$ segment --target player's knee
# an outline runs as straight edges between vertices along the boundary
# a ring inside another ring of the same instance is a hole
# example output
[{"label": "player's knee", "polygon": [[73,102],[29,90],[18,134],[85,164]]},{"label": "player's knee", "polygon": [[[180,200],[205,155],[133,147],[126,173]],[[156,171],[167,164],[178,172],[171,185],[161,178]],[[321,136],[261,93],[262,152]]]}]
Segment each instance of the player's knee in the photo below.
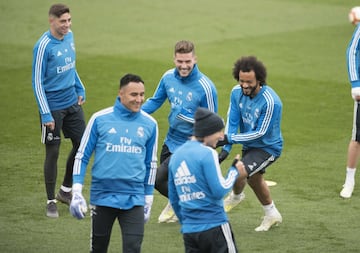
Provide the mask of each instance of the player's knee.
[{"label": "player's knee", "polygon": [[140,252],[141,250],[141,246],[143,238],[143,235],[128,235],[123,238],[123,248],[128,250],[128,252]]},{"label": "player's knee", "polygon": [[59,155],[59,150],[60,144],[54,144],[50,145],[46,145],[46,157],[49,159],[57,159]]}]

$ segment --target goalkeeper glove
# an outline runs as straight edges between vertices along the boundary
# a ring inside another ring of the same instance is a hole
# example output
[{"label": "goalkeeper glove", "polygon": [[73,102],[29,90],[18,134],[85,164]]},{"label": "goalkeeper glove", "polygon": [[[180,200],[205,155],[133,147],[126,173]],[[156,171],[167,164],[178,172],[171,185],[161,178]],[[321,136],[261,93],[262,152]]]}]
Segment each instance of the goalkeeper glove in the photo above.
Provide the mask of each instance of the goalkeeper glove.
[{"label": "goalkeeper glove", "polygon": [[222,149],[218,156],[219,160],[219,163],[221,163],[226,159],[229,154],[227,151],[223,150]]},{"label": "goalkeeper glove", "polygon": [[151,209],[153,201],[153,195],[145,195],[145,199],[144,212],[144,221],[145,223],[150,219]]},{"label": "goalkeeper glove", "polygon": [[77,183],[73,185],[73,194],[72,199],[70,205],[70,212],[74,217],[78,219],[82,219],[84,218],[87,211],[87,206],[86,201],[83,196],[81,192],[82,190],[82,185],[78,183]]}]

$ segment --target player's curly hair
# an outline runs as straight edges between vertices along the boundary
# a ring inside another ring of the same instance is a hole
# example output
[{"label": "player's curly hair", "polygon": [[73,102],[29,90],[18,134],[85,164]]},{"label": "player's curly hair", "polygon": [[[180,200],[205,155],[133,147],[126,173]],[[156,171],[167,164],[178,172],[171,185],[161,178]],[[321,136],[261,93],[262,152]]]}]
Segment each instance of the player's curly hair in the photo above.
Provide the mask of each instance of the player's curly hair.
[{"label": "player's curly hair", "polygon": [[245,72],[250,72],[252,69],[255,73],[255,76],[258,81],[260,81],[260,85],[266,85],[266,79],[267,73],[266,68],[262,62],[258,60],[255,56],[244,56],[237,60],[234,64],[234,65],[232,73],[234,78],[238,81],[239,81],[239,73],[240,71]]}]

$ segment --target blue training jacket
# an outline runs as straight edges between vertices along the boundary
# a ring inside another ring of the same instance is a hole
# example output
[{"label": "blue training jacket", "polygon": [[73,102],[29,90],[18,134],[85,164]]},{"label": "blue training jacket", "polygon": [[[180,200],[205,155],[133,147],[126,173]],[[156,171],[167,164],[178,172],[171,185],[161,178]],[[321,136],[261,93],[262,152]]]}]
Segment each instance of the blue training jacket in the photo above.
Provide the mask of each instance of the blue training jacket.
[{"label": "blue training jacket", "polygon": [[73,175],[73,183],[79,183],[83,185],[86,172],[89,161],[92,154],[94,151],[94,160],[91,172],[90,204],[94,205],[105,206],[121,209],[129,209],[136,205],[144,206],[144,196],[153,194],[157,165],[157,151],[158,129],[157,121],[144,111],[136,112],[131,112],[121,104],[118,96],[114,106],[102,110],[92,115],[84,133],[75,161]]},{"label": "blue training jacket", "polygon": [[357,24],[351,39],[347,48],[346,54],[347,60],[347,64],[349,81],[351,82],[352,88],[359,87],[360,87],[360,56],[360,23],[358,24]]},{"label": "blue training jacket", "polygon": [[78,96],[82,96],[85,102],[85,89],[76,71],[76,59],[75,46],[73,38],[73,34],[70,30],[64,37],[63,40],[59,40],[51,35],[50,31],[46,31],[36,43],[33,49],[32,78],[32,86],[40,114],[42,123],[54,121],[50,111],[65,109],[76,103],[78,100]]},{"label": "blue training jacket", "polygon": [[169,200],[178,218],[181,225],[181,233],[201,232],[226,223],[228,219],[223,207],[223,197],[231,190],[233,185],[239,174],[235,167],[230,167],[226,178],[223,177],[218,160],[218,154],[214,149],[203,144],[196,140],[189,140],[175,151],[175,153],[171,156],[169,164],[169,179],[168,183],[169,189]]},{"label": "blue training jacket", "polygon": [[198,66],[195,64],[193,69],[189,76],[185,77],[181,77],[177,69],[175,68],[168,70],[162,77],[154,93],[153,97],[150,98],[143,104],[142,109],[148,113],[153,113],[163,104],[166,99],[169,101],[171,107],[168,119],[169,127],[167,135],[165,139],[165,143],[168,147],[171,153],[190,138],[193,133],[194,115],[198,107],[204,107],[209,109],[210,111],[217,112],[218,108],[217,95],[216,87],[209,78],[199,71]]},{"label": "blue training jacket", "polygon": [[[283,146],[283,139],[281,131],[282,103],[278,95],[267,85],[263,85],[258,94],[253,98],[243,95],[241,85],[237,85],[231,90],[230,100],[225,131],[231,144],[241,143],[244,150],[255,148],[258,148],[263,150],[278,158],[281,154]],[[232,145],[225,145],[223,149],[230,152]]]}]

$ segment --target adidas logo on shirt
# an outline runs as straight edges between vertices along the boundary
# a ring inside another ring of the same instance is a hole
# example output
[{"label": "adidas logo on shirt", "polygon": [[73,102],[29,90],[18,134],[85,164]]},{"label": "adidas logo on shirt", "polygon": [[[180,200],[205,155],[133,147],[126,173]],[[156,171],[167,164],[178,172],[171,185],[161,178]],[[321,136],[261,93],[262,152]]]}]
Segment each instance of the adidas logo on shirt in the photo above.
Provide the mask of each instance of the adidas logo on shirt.
[{"label": "adidas logo on shirt", "polygon": [[114,129],[116,128],[112,128],[107,132],[111,134],[115,134],[118,132]]},{"label": "adidas logo on shirt", "polygon": [[196,183],[196,179],[194,175],[191,175],[191,174],[187,165],[185,161],[182,161],[175,174],[174,178],[174,182],[176,186],[179,186],[178,190],[179,194],[179,198],[181,202],[185,202],[190,201],[202,199],[206,197],[206,195],[202,190],[198,191],[193,191],[198,188],[194,185],[196,187],[194,188],[191,187],[190,184],[194,184]]},{"label": "adidas logo on shirt", "polygon": [[186,184],[196,183],[196,179],[194,175],[191,175],[191,174],[185,161],[182,161],[175,174],[175,176],[174,181],[175,185],[179,185]]}]

